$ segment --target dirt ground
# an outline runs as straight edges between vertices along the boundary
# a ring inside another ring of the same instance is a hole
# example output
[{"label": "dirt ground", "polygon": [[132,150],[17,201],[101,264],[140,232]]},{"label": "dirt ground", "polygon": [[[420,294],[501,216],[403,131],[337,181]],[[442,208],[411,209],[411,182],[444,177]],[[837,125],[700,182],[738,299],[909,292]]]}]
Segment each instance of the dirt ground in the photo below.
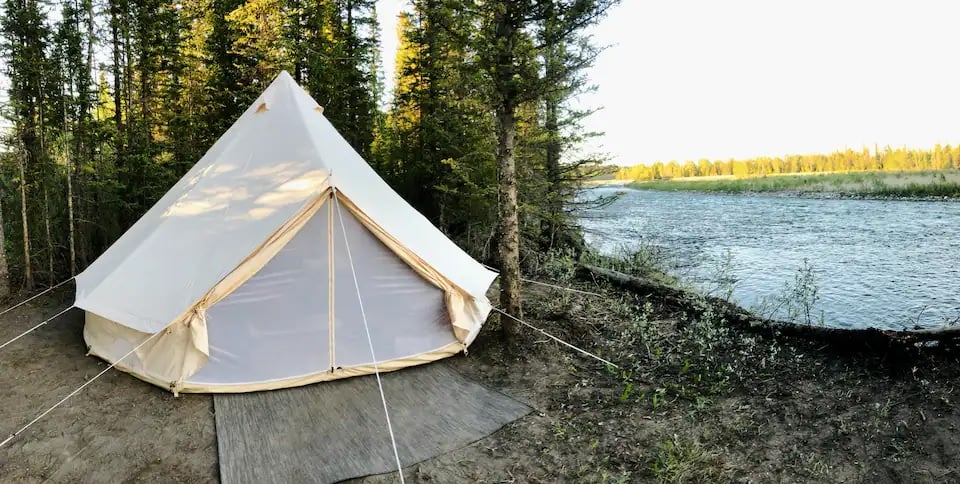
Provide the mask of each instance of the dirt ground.
[{"label": "dirt ground", "polygon": [[[170,393],[112,369],[0,450],[0,481],[21,483],[216,482],[218,474],[216,437],[211,396],[191,395],[174,398]],[[108,366],[100,359],[87,356],[82,336],[82,313],[75,309],[1,350],[0,356],[0,434],[5,438]],[[5,342],[66,307],[71,295],[69,290],[60,293],[62,303],[55,304],[57,296],[44,296],[40,305],[29,304],[0,317],[0,342]]]},{"label": "dirt ground", "polygon": [[[621,365],[617,371],[526,330],[509,348],[502,344],[492,323],[466,355],[450,359],[456,370],[532,405],[536,411],[477,443],[405,469],[408,482],[872,482],[960,482],[960,413],[956,404],[960,365],[957,353],[949,350],[897,351],[835,347],[803,341],[775,339],[731,330],[716,315],[689,307],[665,307],[624,293],[580,282],[578,288],[603,292],[601,298],[526,286],[525,315],[528,321]],[[111,371],[0,450],[0,482],[215,482],[218,477],[212,398],[188,394],[179,398],[120,372]],[[0,351],[0,435],[11,433],[105,367],[101,360],[84,356],[79,313],[71,313]],[[0,317],[0,341],[6,341],[64,306],[30,305]],[[393,475],[356,480],[365,483],[396,482]]]}]

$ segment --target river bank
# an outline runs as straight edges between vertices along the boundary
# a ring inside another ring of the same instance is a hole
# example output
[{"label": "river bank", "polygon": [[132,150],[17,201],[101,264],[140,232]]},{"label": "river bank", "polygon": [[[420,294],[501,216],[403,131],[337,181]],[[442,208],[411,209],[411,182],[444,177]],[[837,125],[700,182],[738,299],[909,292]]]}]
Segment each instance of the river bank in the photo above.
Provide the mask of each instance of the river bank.
[{"label": "river bank", "polygon": [[[455,361],[460,371],[504,392],[526,398],[538,411],[475,445],[421,464],[409,474],[421,482],[498,482],[506,479],[523,482],[941,482],[959,479],[960,413],[955,404],[960,361],[953,350],[890,352],[827,344],[798,338],[765,336],[732,329],[716,310],[694,295],[680,301],[655,295],[645,298],[573,276],[571,271],[555,268],[540,277],[600,295],[592,296],[525,285],[524,305],[527,321],[622,365],[615,371],[529,332],[509,351],[488,331],[468,358]],[[368,481],[388,483],[388,477]]]},{"label": "river bank", "polygon": [[941,170],[936,171],[900,172],[865,172],[814,174],[787,174],[772,176],[737,178],[717,178],[705,179],[691,178],[647,181],[630,183],[626,187],[641,190],[684,191],[736,194],[774,194],[784,196],[801,196],[821,198],[843,198],[893,200],[937,200],[960,199],[960,170]]},{"label": "river bank", "polygon": [[[727,325],[721,313],[691,298],[641,297],[577,275],[571,260],[562,259],[546,262],[533,278],[594,293],[590,295],[535,285],[524,285],[524,317],[530,323],[620,365],[616,370],[526,331],[508,345],[501,341],[493,318],[466,355],[447,360],[458,372],[530,404],[535,412],[471,445],[405,469],[408,482],[911,482],[960,480],[960,410],[956,405],[960,360],[952,349],[892,352],[843,347],[800,339],[741,332]],[[120,372],[110,372],[0,452],[0,476],[16,482],[155,482],[218,482],[216,435],[210,395],[184,395],[179,398]],[[2,420],[7,428],[25,420],[104,367],[99,359],[83,356],[80,318],[46,326],[0,354],[0,365],[18,370],[0,372]],[[29,304],[10,313],[0,328],[0,336],[14,334],[59,309],[59,304]],[[394,474],[357,480],[364,483],[396,482]]]},{"label": "river bank", "polygon": [[[796,338],[766,336],[734,330],[713,307],[700,305],[696,296],[680,300],[655,296],[645,298],[573,276],[573,272],[554,266],[548,275],[552,282],[600,294],[593,296],[525,285],[524,305],[527,321],[622,365],[615,371],[529,332],[509,350],[488,330],[467,358],[455,360],[460,371],[488,385],[530,401],[537,411],[475,445],[424,463],[411,470],[410,477],[422,482],[635,482],[874,482],[948,481],[960,478],[960,465],[955,458],[960,449],[960,413],[954,405],[960,362],[953,351],[891,353],[837,346]],[[387,483],[388,476],[365,481]]]}]

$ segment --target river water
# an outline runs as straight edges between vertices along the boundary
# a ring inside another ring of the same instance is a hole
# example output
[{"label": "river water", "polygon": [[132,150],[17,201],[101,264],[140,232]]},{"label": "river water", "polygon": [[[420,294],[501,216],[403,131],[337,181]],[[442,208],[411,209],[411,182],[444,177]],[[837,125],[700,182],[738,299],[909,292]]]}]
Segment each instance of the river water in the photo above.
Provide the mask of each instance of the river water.
[{"label": "river water", "polygon": [[901,329],[917,325],[931,327],[960,318],[960,203],[947,201],[935,202],[798,198],[775,196],[730,195],[683,192],[642,191],[613,187],[587,189],[585,197],[625,192],[620,199],[607,207],[585,212],[581,218],[589,245],[608,253],[643,246],[662,249],[671,270],[702,290],[723,292],[732,286],[733,299],[745,307],[776,307],[775,302],[796,287],[795,278],[806,259],[813,275],[819,298],[813,305],[813,314],[827,326]]}]

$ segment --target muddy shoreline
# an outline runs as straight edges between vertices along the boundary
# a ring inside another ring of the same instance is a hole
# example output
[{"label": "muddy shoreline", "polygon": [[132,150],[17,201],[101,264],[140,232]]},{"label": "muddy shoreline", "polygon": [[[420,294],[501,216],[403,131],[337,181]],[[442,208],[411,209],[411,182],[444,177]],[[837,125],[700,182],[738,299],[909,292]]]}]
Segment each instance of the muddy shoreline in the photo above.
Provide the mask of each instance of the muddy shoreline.
[{"label": "muddy shoreline", "polygon": [[[829,200],[833,199],[844,200],[867,200],[890,201],[933,202],[960,202],[960,197],[913,197],[881,196],[857,193],[855,192],[815,192],[793,191],[784,191],[780,192],[754,192],[724,193],[731,195],[761,196],[782,197],[791,197],[821,199]],[[705,193],[720,193],[718,192],[702,192]]]},{"label": "muddy shoreline", "polygon": [[[828,191],[798,191],[794,190],[774,191],[730,191],[708,190],[665,190],[669,191],[679,191],[693,193],[734,196],[786,198],[802,198],[832,200],[866,200],[889,201],[932,202],[960,202],[960,196],[956,197],[917,197],[883,196],[865,194],[854,192]],[[658,189],[642,188],[635,188],[628,185],[622,185],[623,187],[636,190],[648,190],[655,191]]]}]

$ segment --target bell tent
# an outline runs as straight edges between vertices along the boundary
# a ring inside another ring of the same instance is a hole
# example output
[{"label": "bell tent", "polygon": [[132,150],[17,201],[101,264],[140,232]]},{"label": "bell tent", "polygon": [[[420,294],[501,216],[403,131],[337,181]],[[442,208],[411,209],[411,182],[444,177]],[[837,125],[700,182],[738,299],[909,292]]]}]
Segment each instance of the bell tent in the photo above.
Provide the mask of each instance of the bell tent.
[{"label": "bell tent", "polygon": [[76,306],[85,311],[84,337],[90,353],[117,364],[119,369],[174,392],[245,392],[289,387],[371,373],[399,369],[455,355],[473,341],[491,308],[485,294],[496,275],[471,258],[400,197],[369,166],[322,114],[322,108],[283,71],[189,172],[133,226],[77,278]]}]

